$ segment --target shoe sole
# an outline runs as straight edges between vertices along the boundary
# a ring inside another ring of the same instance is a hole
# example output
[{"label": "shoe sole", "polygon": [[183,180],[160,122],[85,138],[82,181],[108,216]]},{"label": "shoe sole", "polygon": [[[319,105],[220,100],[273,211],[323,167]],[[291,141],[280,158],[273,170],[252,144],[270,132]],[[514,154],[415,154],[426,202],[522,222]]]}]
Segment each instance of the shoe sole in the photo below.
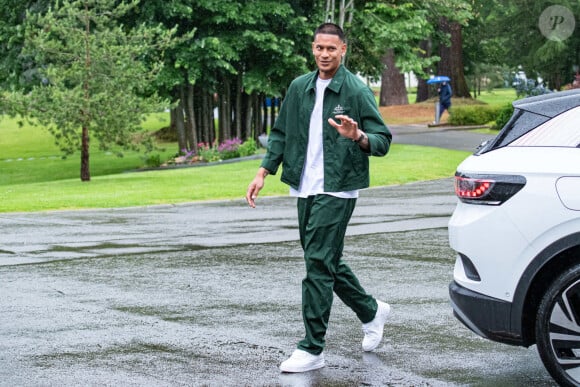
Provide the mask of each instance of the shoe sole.
[{"label": "shoe sole", "polygon": [[312,365],[308,367],[301,367],[303,368],[298,367],[294,368],[290,367],[291,368],[280,366],[280,371],[284,373],[299,373],[311,371],[322,368],[326,365],[325,364],[324,360],[321,362],[319,362]]}]

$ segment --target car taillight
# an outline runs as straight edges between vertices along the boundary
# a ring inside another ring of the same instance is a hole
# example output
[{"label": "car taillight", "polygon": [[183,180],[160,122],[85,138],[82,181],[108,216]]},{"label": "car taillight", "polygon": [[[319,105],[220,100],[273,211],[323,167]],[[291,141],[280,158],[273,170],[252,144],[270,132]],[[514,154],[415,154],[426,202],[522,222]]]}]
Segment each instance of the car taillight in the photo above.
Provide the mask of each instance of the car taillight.
[{"label": "car taillight", "polygon": [[475,174],[471,175],[464,174],[457,172],[455,176],[455,192],[457,196],[462,202],[474,204],[493,205],[499,205],[503,203],[513,196],[525,186],[526,180],[523,176],[515,175],[479,175]]}]

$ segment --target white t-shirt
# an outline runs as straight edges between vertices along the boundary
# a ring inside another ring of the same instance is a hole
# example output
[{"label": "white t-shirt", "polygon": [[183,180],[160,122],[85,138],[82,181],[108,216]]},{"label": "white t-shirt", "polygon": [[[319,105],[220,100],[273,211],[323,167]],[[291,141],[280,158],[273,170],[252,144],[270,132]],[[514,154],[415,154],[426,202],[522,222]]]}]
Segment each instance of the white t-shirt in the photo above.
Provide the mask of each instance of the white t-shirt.
[{"label": "white t-shirt", "polygon": [[292,196],[305,198],[311,195],[322,194],[326,194],[342,198],[358,198],[358,190],[343,192],[324,192],[324,173],[323,130],[323,107],[324,93],[326,88],[332,79],[324,80],[318,78],[316,84],[316,99],[310,120],[308,144],[306,158],[299,189],[290,188],[290,195]]}]

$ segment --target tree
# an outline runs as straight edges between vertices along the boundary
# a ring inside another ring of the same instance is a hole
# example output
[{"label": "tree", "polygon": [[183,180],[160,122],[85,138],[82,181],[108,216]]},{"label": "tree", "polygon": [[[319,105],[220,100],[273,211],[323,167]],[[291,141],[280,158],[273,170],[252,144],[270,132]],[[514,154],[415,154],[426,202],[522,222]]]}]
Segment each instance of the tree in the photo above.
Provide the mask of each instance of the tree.
[{"label": "tree", "polygon": [[[475,26],[466,30],[470,44],[467,53],[477,53],[478,46],[484,45],[487,49],[480,58],[473,57],[472,62],[483,60],[498,65],[507,65],[513,73],[521,68],[531,80],[542,79],[549,88],[558,90],[565,85],[572,82],[574,75],[573,66],[580,64],[580,34],[574,33],[564,39],[554,40],[543,34],[540,25],[540,18],[543,12],[553,5],[553,2],[545,0],[531,2],[524,0],[490,1],[474,0],[475,5],[479,11],[479,18],[486,28],[481,30]],[[567,9],[571,15],[578,15],[580,11],[580,3],[576,0],[565,0],[557,2],[559,6]],[[578,26],[576,22],[576,31]]]},{"label": "tree", "polygon": [[429,99],[429,86],[425,83],[429,75],[449,75],[452,79],[451,84],[455,95],[470,97],[466,84],[463,68],[463,50],[462,29],[472,17],[471,4],[472,0],[420,0],[417,6],[425,11],[427,20],[432,27],[432,34],[418,43],[421,50],[419,55],[429,57],[438,66],[425,66],[419,74],[425,74],[419,77],[416,102],[421,102]]},{"label": "tree", "polygon": [[[39,82],[38,74],[33,64],[32,57],[22,54],[22,47],[24,43],[24,29],[22,26],[26,15],[26,11],[36,12],[47,11],[49,0],[0,0],[0,51],[2,54],[0,57],[0,89],[7,92],[18,89],[29,87],[32,82]],[[6,98],[2,98],[0,107],[2,112],[13,114],[16,107],[10,105],[11,100]]]},{"label": "tree", "polygon": [[425,10],[417,8],[413,3],[405,1],[397,1],[387,2],[378,1],[366,3],[363,8],[356,10],[352,24],[349,29],[351,52],[348,62],[349,67],[365,76],[375,79],[381,78],[380,106],[404,104],[408,103],[407,95],[403,73],[413,71],[420,74],[423,68],[431,65],[434,58],[421,56],[421,51],[417,43],[430,34],[432,28],[426,19],[427,14]]},{"label": "tree", "polygon": [[324,14],[322,22],[329,22],[334,23],[338,25],[344,30],[346,24],[351,25],[355,11],[355,5],[354,0],[349,0],[348,2],[345,0],[339,0],[337,5],[337,0],[326,0],[326,6],[325,4]]},{"label": "tree", "polygon": [[[336,5],[337,1],[327,0],[327,13],[331,15],[339,15],[338,20],[352,19],[352,23],[345,23],[345,30],[349,38],[350,51],[347,60],[349,68],[374,80],[381,78],[381,91],[380,102],[381,106],[408,103],[403,73],[412,71],[420,77],[418,92],[422,92],[421,97],[426,98],[428,89],[425,81],[429,73],[435,72],[432,65],[441,59],[440,70],[451,74],[461,95],[465,95],[461,86],[466,81],[463,73],[461,27],[471,17],[469,0],[414,0],[367,1],[359,3],[340,1],[340,6],[333,12],[328,11],[329,6]],[[451,27],[447,30],[440,30],[439,20],[449,20]],[[448,70],[444,64],[449,64]]]},{"label": "tree", "polygon": [[441,59],[438,64],[437,69],[438,75],[445,75],[451,78],[450,83],[453,91],[453,95],[457,97],[467,98],[471,97],[464,74],[463,57],[462,26],[458,21],[452,21],[445,17],[441,17],[439,25],[440,32],[450,37],[450,45],[441,44],[439,50],[439,55]]},{"label": "tree", "polygon": [[506,60],[510,55],[508,45],[511,38],[502,34],[496,35],[497,23],[502,17],[504,3],[497,0],[477,0],[472,2],[472,11],[473,17],[463,29],[463,57],[465,68],[465,73],[471,88],[473,97],[477,98],[480,94],[483,87],[489,88],[505,86],[505,74],[509,73],[506,64]]},{"label": "tree", "polygon": [[142,145],[150,148],[151,143],[135,144],[133,134],[138,131],[144,114],[167,107],[167,102],[159,99],[151,88],[152,82],[162,66],[156,56],[170,44],[173,31],[141,26],[128,30],[118,20],[129,11],[138,6],[139,0],[124,1],[106,0],[60,0],[45,13],[27,13],[26,24],[26,34],[23,53],[34,59],[35,68],[41,79],[30,91],[17,97],[26,109],[25,114],[46,126],[54,136],[57,144],[67,157],[80,149],[81,159],[80,177],[82,181],[90,181],[89,146],[91,136],[97,140],[101,150],[108,150],[115,148],[134,149]]},{"label": "tree", "polygon": [[[243,0],[174,0],[169,3],[165,0],[149,0],[144,6],[134,10],[134,20],[150,23],[161,23],[167,27],[178,25],[178,37],[195,29],[195,35],[181,40],[179,44],[167,52],[166,63],[160,78],[159,90],[176,104],[172,114],[172,128],[178,133],[179,149],[196,150],[197,141],[212,144],[235,136],[244,139],[256,138],[265,131],[264,104],[266,96],[282,97],[285,89],[293,78],[307,70],[307,58],[312,28],[307,16],[313,19],[313,2],[306,0],[296,0],[281,2],[270,0],[249,1]],[[217,129],[214,125],[214,109],[218,112]]]}]

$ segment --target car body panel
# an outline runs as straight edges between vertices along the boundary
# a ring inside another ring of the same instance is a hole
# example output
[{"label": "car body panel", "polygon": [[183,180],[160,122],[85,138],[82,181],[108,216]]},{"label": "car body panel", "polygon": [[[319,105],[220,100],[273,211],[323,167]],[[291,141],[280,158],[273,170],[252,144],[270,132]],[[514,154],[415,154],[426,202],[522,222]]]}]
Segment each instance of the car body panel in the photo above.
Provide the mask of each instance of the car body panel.
[{"label": "car body panel", "polygon": [[565,176],[558,179],[556,183],[556,189],[559,197],[565,207],[571,210],[580,211],[580,176]]},{"label": "car body panel", "polygon": [[456,195],[460,199],[448,223],[449,244],[458,254],[453,271],[453,280],[449,286],[449,295],[454,315],[477,335],[503,343],[524,346],[536,345],[544,365],[557,382],[563,385],[580,385],[580,264],[580,124],[580,89],[515,101],[513,115],[496,137],[481,146],[458,166],[455,176]]},{"label": "car body panel", "polygon": [[[474,263],[482,279],[478,282],[467,279],[463,270],[455,266],[454,273],[456,282],[474,291],[505,301],[511,301],[521,274],[534,258],[551,241],[558,240],[579,230],[580,226],[579,214],[565,205],[558,194],[556,186],[562,175],[579,174],[569,178],[580,182],[580,149],[574,148],[505,147],[482,155],[468,157],[456,170],[462,174],[491,174],[520,175],[525,177],[527,181],[525,187],[512,198],[500,206],[489,206],[468,204],[459,202],[448,224],[450,246],[455,250],[469,257]],[[572,192],[577,185],[569,183],[565,186],[566,196],[579,197],[580,191]],[[503,244],[499,241],[510,241]]]}]

